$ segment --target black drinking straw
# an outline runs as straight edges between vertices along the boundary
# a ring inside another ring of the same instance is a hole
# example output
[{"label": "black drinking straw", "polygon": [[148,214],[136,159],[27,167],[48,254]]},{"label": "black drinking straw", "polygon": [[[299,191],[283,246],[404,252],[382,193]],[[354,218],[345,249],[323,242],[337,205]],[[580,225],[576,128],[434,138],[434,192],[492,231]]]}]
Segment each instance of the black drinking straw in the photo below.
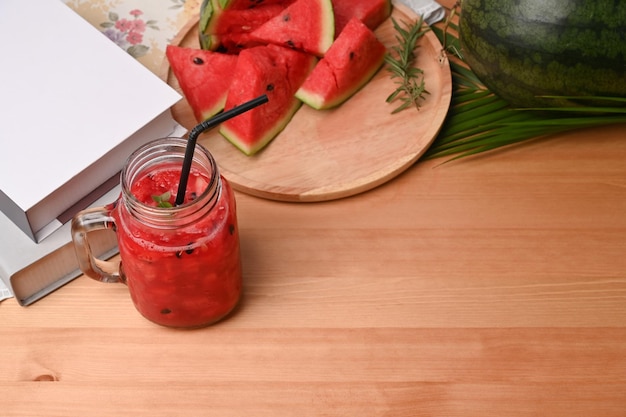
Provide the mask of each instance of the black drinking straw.
[{"label": "black drinking straw", "polygon": [[217,115],[195,126],[190,132],[186,148],[177,195],[175,203],[177,206],[183,204],[185,196],[186,188],[190,172],[197,139],[201,133],[218,125],[232,118],[250,110],[269,101],[267,95],[263,95],[258,97]]}]

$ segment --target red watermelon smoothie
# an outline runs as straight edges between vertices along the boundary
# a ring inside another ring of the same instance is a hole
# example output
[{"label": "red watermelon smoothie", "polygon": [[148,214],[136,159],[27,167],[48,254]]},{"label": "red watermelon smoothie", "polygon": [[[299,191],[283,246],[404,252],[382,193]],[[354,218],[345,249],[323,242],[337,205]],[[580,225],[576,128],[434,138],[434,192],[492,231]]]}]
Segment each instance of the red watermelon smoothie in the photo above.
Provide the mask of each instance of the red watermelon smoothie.
[{"label": "red watermelon smoothie", "polygon": [[212,173],[195,163],[191,168],[183,204],[174,207],[182,166],[180,162],[156,158],[143,169],[122,175],[123,195],[111,212],[115,224],[121,260],[119,279],[127,284],[135,307],[147,319],[164,326],[189,328],[206,326],[223,318],[234,308],[240,298],[242,274],[235,197],[230,185],[217,171],[216,165]]}]

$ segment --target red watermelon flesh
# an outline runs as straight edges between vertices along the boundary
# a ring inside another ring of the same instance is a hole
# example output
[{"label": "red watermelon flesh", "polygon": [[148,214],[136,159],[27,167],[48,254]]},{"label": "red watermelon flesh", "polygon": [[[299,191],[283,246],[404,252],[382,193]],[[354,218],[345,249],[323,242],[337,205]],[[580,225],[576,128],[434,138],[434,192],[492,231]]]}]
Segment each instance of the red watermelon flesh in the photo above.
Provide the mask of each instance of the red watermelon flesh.
[{"label": "red watermelon flesh", "polygon": [[297,92],[295,96],[315,109],[325,109],[337,106],[349,98],[371,79],[383,64],[386,48],[377,38],[375,34],[357,18],[353,18],[348,23],[328,51],[324,58],[320,60],[311,73]]},{"label": "red watermelon flesh", "polygon": [[[240,34],[249,32],[279,13],[295,0],[251,1],[227,3],[223,6],[219,1],[205,0],[201,7],[199,26],[201,48],[209,50],[216,50],[225,43],[233,44],[232,38],[237,38]],[[251,44],[239,45],[239,49],[246,46],[254,46]],[[228,42],[224,42],[224,37],[228,38]]]},{"label": "red watermelon flesh", "polygon": [[304,51],[320,57],[324,55],[334,40],[334,14],[331,0],[297,0],[279,14],[251,32],[251,36],[262,42],[266,42]]},{"label": "red watermelon flesh", "polygon": [[250,38],[249,33],[263,24],[284,10],[286,7],[278,4],[271,4],[266,6],[261,6],[250,9],[228,9],[218,14],[214,14],[210,20],[204,36],[210,36],[210,41],[208,49],[229,53],[238,53],[242,49],[249,47],[260,45],[262,43]]},{"label": "red watermelon flesh", "polygon": [[232,77],[232,71],[237,61],[237,56],[190,48],[185,48],[172,45],[168,45],[166,49],[166,55],[173,73],[177,80],[182,92],[194,113],[195,118],[200,122],[220,112],[224,107]]},{"label": "red watermelon flesh", "polygon": [[230,33],[234,33],[249,32],[258,27],[284,10],[283,6],[276,4],[249,9],[245,9],[241,10],[237,9],[229,9],[224,11],[216,18],[210,20],[207,29],[208,33],[220,35]]},{"label": "red watermelon flesh", "polygon": [[335,20],[335,38],[339,35],[348,22],[354,17],[358,18],[368,27],[373,30],[389,17],[391,13],[391,4],[390,0],[332,0]]},{"label": "red watermelon flesh", "polygon": [[274,45],[267,45],[242,50],[236,65],[225,108],[229,109],[264,94],[268,96],[267,103],[223,123],[220,127],[220,133],[233,144],[247,155],[255,154],[283,130],[302,103],[294,95],[315,64],[316,58],[309,54]]}]

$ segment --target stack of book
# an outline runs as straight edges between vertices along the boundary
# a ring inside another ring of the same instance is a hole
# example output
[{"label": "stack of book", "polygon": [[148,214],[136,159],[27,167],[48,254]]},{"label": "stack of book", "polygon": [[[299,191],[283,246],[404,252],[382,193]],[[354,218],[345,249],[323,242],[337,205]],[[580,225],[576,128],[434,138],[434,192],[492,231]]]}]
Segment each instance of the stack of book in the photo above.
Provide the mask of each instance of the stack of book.
[{"label": "stack of book", "polygon": [[[0,37],[3,41],[4,64],[0,68],[0,133],[3,149],[0,154],[0,277],[21,305],[30,305],[80,274],[71,242],[69,222],[77,211],[91,205],[101,205],[114,201],[119,193],[119,172],[130,153],[142,144],[160,137],[185,135],[185,130],[172,119],[169,110],[182,96],[116,45],[62,2],[55,0],[38,1],[36,13],[30,3],[19,0],[3,0],[0,6]],[[115,236],[105,231],[92,239],[95,252],[106,258],[116,251]]]}]

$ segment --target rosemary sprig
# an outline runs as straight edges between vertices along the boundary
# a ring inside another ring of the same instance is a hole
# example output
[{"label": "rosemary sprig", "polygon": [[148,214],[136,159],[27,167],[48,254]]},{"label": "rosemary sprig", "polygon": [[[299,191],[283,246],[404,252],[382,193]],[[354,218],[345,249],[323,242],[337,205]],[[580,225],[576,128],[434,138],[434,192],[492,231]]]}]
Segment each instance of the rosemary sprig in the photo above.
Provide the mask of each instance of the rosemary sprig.
[{"label": "rosemary sprig", "polygon": [[458,7],[459,9],[462,1],[458,0],[452,7],[448,16],[443,23],[442,35],[438,35],[442,44],[442,49],[440,59],[440,61],[445,61],[447,53],[451,53],[463,61],[463,57],[461,53],[461,49],[458,38],[453,36],[449,35],[448,30],[451,27],[458,32],[458,26],[453,21],[458,15]]},{"label": "rosemary sprig", "polygon": [[397,113],[409,107],[414,106],[419,110],[419,102],[424,99],[426,94],[429,94],[425,87],[423,74],[423,70],[415,66],[414,63],[416,56],[415,52],[418,40],[431,28],[423,24],[423,19],[421,16],[414,24],[404,23],[404,28],[394,19],[392,18],[393,25],[397,33],[396,38],[399,44],[391,48],[393,53],[387,53],[385,57],[385,61],[387,65],[387,69],[391,74],[391,78],[395,80],[395,84],[399,87],[387,97],[386,102],[390,103],[396,100],[400,100],[402,104],[391,112],[393,114]]}]

